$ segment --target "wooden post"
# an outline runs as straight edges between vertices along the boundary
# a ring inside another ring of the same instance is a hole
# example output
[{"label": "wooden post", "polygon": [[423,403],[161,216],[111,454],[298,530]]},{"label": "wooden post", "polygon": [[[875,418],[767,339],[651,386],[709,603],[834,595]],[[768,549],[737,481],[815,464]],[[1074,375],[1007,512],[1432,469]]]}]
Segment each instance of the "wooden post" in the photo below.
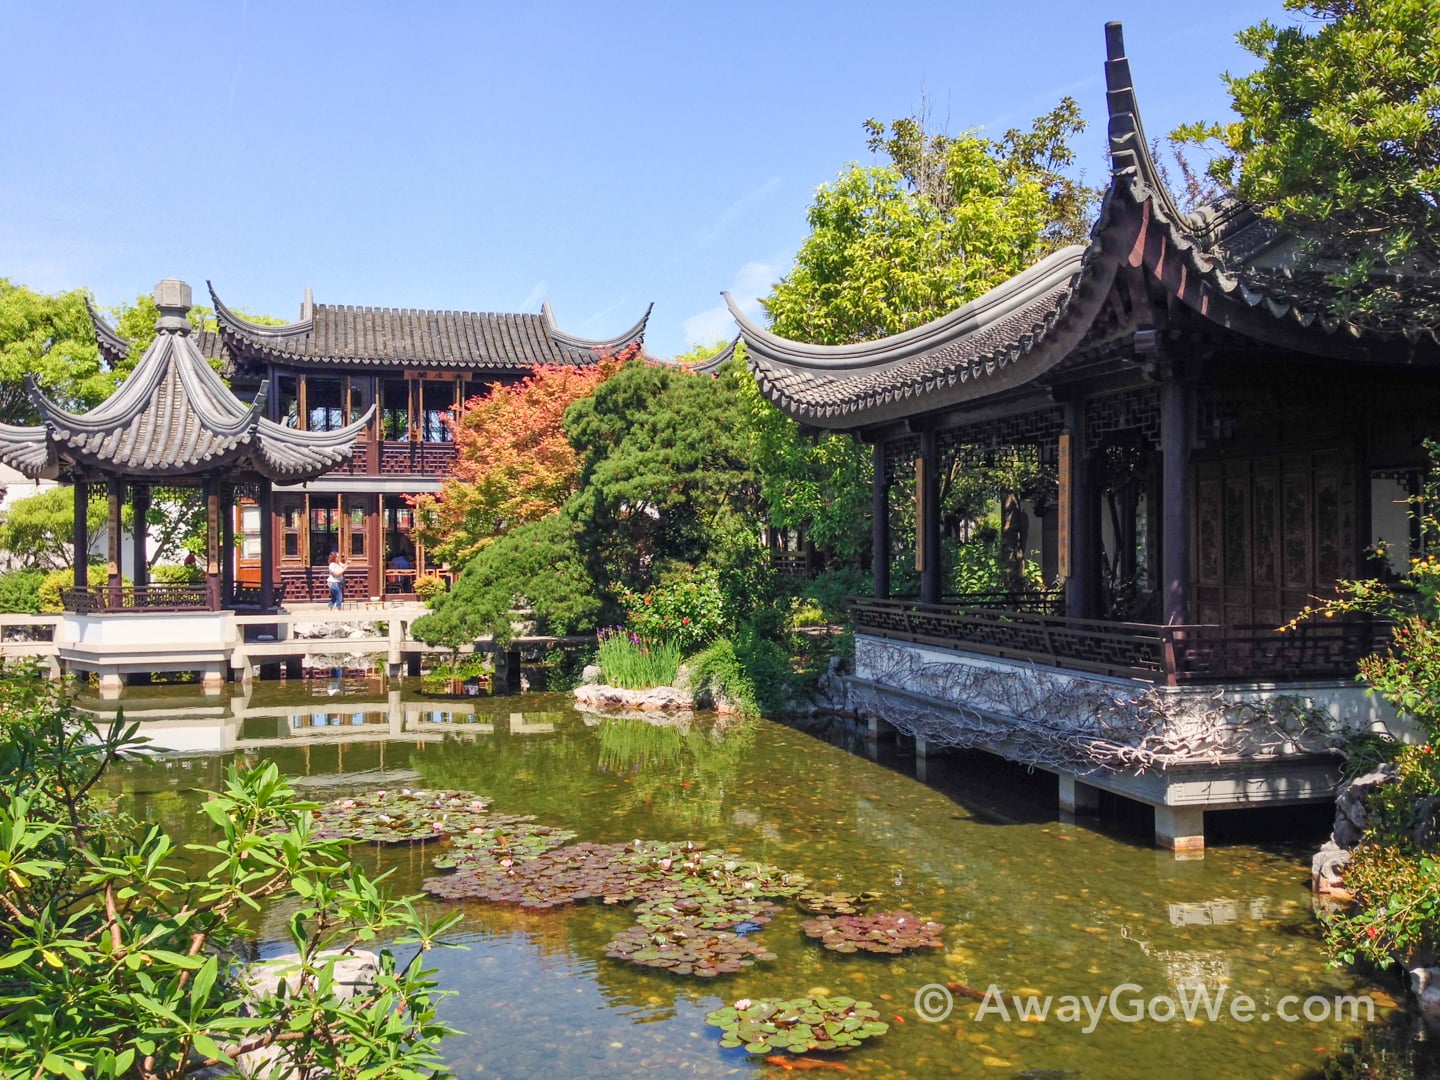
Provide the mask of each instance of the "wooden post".
[{"label": "wooden post", "polygon": [[74,585],[77,590],[88,589],[88,483],[76,478],[73,489],[74,501],[74,519],[72,533],[72,538],[74,561]]},{"label": "wooden post", "polygon": [[383,495],[366,496],[366,544],[369,555],[369,596],[383,599],[385,592],[385,572],[387,567],[389,554],[386,550],[382,515]]},{"label": "wooden post", "polygon": [[872,456],[874,475],[872,493],[872,564],[873,596],[877,599],[888,599],[890,594],[889,576],[890,570],[890,538],[888,504],[888,478],[886,468],[886,456],[883,442],[878,441],[872,445]]},{"label": "wooden post", "polygon": [[941,601],[940,516],[939,495],[940,489],[937,444],[935,432],[928,430],[921,433],[921,456],[917,473],[917,565],[920,570],[920,599],[922,603],[937,604]]},{"label": "wooden post", "polygon": [[1065,584],[1066,615],[1071,618],[1093,618],[1095,614],[1095,598],[1098,570],[1095,560],[1096,547],[1095,526],[1096,522],[1094,493],[1090,489],[1087,449],[1083,424],[1083,403],[1068,400],[1064,407],[1064,431],[1061,436],[1061,468],[1066,477],[1065,489],[1061,493],[1061,505],[1058,509],[1060,542],[1061,574]]},{"label": "wooden post", "polygon": [[1188,386],[1172,376],[1161,385],[1162,497],[1163,506],[1161,543],[1162,595],[1162,622],[1173,625],[1189,623],[1191,518],[1188,467],[1191,445]]},{"label": "wooden post", "polygon": [[274,553],[276,525],[274,521],[272,483],[267,479],[260,479],[257,499],[261,529],[260,605],[262,610],[269,611],[274,607],[274,583],[273,579],[275,563]]},{"label": "wooden post", "polygon": [[124,495],[122,481],[110,477],[107,481],[108,509],[107,526],[107,572],[108,584],[107,606],[112,609],[118,609],[123,606],[121,564],[122,556],[121,509]]},{"label": "wooden post", "polygon": [[235,502],[233,485],[223,483],[220,487],[221,498],[220,513],[222,530],[221,539],[221,599],[222,607],[233,606],[235,581],[234,570],[235,564],[234,519]]},{"label": "wooden post", "polygon": [[206,505],[206,539],[207,543],[206,574],[208,609],[216,612],[221,608],[220,555],[220,499],[217,479],[205,478],[203,488]]},{"label": "wooden post", "polygon": [[132,579],[137,590],[148,586],[147,518],[151,503],[151,491],[149,485],[135,483],[131,485],[131,498],[134,521],[132,537],[133,566]]}]

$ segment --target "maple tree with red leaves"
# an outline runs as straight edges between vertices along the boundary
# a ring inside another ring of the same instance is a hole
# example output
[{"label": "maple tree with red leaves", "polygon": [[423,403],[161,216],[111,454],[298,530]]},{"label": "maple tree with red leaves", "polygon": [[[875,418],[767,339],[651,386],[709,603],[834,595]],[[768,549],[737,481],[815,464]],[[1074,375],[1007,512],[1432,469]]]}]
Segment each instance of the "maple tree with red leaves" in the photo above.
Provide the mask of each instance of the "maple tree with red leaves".
[{"label": "maple tree with red leaves", "polygon": [[562,424],[567,407],[588,395],[641,351],[636,344],[614,354],[601,353],[591,366],[541,365],[519,383],[493,386],[488,395],[468,398],[459,417],[448,417],[457,452],[451,475],[438,493],[413,496],[418,536],[437,557],[460,566],[500,535],[521,524],[537,521],[559,508],[579,486],[580,458],[567,440]]}]

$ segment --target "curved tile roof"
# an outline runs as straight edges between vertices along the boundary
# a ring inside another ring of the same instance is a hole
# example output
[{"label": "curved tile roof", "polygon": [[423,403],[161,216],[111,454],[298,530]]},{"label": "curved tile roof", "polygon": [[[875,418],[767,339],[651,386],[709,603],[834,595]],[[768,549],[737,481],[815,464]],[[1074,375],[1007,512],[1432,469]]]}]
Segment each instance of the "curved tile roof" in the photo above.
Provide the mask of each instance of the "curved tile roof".
[{"label": "curved tile roof", "polygon": [[222,337],[232,350],[267,360],[325,364],[402,365],[463,370],[515,372],[541,365],[589,366],[597,361],[597,352],[615,352],[642,343],[650,309],[630,328],[614,338],[591,340],[560,332],[547,302],[539,315],[313,305],[309,318],[281,327],[259,326],[238,316],[221,301],[211,284],[210,289]]},{"label": "curved tile roof", "polygon": [[252,404],[238,400],[202,356],[187,328],[162,330],[120,389],[103,403],[83,414],[72,413],[51,402],[32,381],[28,390],[44,423],[35,427],[0,426],[0,459],[31,477],[55,472],[63,466],[88,468],[118,476],[169,478],[250,471],[273,480],[296,481],[313,478],[350,459],[353,443],[370,419],[374,408],[349,426],[332,432],[297,431],[263,418],[267,387],[264,383]]},{"label": "curved tile roof", "polygon": [[1098,239],[1088,247],[1070,246],[943,317],[899,335],[855,345],[823,346],[792,342],[767,332],[750,321],[727,294],[726,300],[746,342],[748,362],[766,396],[795,419],[825,427],[849,428],[943,408],[1025,384],[1060,362],[1074,348],[1103,303],[1118,261]]},{"label": "curved tile roof", "polygon": [[[100,352],[112,370],[127,359],[133,343],[121,335],[86,299],[86,303]],[[218,362],[224,374],[228,376],[233,372],[233,359],[217,331],[207,330],[192,331],[197,349],[208,360]]]}]

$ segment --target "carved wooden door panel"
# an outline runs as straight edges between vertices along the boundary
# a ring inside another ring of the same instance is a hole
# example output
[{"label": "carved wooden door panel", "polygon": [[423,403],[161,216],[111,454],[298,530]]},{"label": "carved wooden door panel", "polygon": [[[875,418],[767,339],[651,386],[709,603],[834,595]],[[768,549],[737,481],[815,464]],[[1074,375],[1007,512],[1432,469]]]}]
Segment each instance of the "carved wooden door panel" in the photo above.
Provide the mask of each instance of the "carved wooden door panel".
[{"label": "carved wooden door panel", "polygon": [[1200,623],[1278,625],[1293,616],[1316,596],[1330,595],[1337,579],[1354,576],[1356,563],[1356,488],[1353,455],[1346,447],[1323,450],[1199,462],[1194,472],[1193,579],[1195,586],[1193,617]]}]

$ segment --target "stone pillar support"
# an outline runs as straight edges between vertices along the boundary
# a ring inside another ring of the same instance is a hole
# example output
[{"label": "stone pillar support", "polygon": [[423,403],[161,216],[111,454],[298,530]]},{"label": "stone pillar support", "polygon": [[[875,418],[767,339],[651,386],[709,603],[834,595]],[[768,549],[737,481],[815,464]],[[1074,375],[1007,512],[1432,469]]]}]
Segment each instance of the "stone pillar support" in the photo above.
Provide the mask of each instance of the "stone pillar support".
[{"label": "stone pillar support", "polygon": [[1203,857],[1204,847],[1204,811],[1202,807],[1157,805],[1154,809],[1155,817],[1155,840],[1157,845],[1174,851],[1177,857]]},{"label": "stone pillar support", "polygon": [[1079,781],[1076,777],[1066,774],[1058,774],[1059,809],[1062,816],[1067,815],[1076,816],[1098,813],[1100,789]]}]

